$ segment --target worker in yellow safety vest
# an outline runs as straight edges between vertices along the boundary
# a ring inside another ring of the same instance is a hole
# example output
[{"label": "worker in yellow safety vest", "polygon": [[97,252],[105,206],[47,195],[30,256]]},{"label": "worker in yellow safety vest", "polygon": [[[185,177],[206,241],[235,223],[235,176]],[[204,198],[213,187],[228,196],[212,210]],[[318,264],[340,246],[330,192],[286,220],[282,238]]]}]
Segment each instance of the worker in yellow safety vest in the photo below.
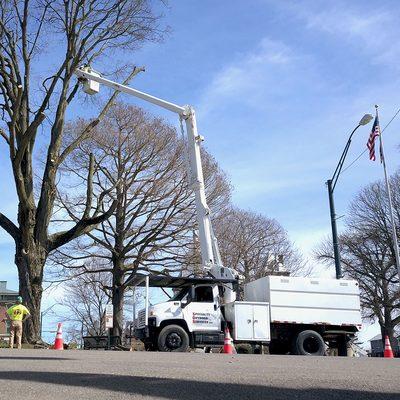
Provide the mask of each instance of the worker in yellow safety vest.
[{"label": "worker in yellow safety vest", "polygon": [[16,304],[11,307],[7,310],[8,317],[11,321],[10,332],[10,348],[13,348],[14,344],[14,338],[16,337],[17,344],[17,348],[21,350],[22,334],[22,329],[23,323],[26,319],[30,317],[30,313],[28,309],[22,304],[22,297],[18,295],[17,299]]}]

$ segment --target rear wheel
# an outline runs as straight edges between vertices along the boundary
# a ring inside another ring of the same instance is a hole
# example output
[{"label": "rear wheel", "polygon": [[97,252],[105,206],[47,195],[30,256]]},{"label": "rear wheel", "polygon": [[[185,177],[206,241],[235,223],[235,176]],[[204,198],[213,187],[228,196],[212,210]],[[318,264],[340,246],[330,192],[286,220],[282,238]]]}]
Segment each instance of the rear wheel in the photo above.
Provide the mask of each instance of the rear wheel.
[{"label": "rear wheel", "polygon": [[167,352],[187,352],[189,348],[189,337],[187,333],[181,326],[175,325],[170,325],[163,328],[160,333],[158,339],[158,347],[160,351]]},{"label": "rear wheel", "polygon": [[321,356],[325,354],[325,344],[323,339],[320,334],[314,331],[310,330],[306,330],[299,333],[295,339],[293,346],[293,353],[299,355],[304,355]]}]

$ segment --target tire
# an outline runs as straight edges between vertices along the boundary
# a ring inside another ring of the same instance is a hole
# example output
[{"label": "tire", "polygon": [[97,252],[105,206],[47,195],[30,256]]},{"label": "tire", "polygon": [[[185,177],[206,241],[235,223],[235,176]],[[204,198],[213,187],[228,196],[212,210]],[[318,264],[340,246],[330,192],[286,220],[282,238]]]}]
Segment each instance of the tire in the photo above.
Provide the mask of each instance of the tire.
[{"label": "tire", "polygon": [[323,356],[325,353],[325,344],[323,339],[320,334],[314,331],[310,330],[306,330],[299,333],[295,339],[293,347],[293,353],[297,355],[318,356]]},{"label": "tire", "polygon": [[160,351],[165,352],[187,352],[189,348],[189,337],[187,333],[181,326],[175,325],[168,325],[162,329],[158,337],[158,347]]}]

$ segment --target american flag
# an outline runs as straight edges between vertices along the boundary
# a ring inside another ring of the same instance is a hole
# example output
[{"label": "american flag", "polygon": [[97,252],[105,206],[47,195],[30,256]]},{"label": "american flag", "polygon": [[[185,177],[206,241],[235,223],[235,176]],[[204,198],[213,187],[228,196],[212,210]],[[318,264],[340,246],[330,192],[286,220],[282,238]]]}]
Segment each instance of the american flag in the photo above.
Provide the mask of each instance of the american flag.
[{"label": "american flag", "polygon": [[[370,160],[374,161],[376,160],[375,153],[375,141],[376,139],[380,134],[379,120],[378,116],[376,116],[367,144],[367,146],[369,150],[369,156]],[[381,153],[381,161],[382,159],[382,151]]]}]

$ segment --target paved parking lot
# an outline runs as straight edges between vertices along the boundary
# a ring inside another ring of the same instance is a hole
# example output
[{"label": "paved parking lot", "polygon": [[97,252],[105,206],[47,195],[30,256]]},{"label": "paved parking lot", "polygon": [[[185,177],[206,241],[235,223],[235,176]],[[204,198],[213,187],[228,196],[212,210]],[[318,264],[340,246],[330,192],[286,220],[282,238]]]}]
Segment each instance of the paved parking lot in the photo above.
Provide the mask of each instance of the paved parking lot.
[{"label": "paved parking lot", "polygon": [[40,400],[81,399],[204,399],[275,399],[341,399],[400,399],[400,359],[392,359],[312,357],[244,355],[230,355],[194,353],[181,354],[134,352],[81,351],[21,350],[0,350],[0,399],[36,399]]}]

